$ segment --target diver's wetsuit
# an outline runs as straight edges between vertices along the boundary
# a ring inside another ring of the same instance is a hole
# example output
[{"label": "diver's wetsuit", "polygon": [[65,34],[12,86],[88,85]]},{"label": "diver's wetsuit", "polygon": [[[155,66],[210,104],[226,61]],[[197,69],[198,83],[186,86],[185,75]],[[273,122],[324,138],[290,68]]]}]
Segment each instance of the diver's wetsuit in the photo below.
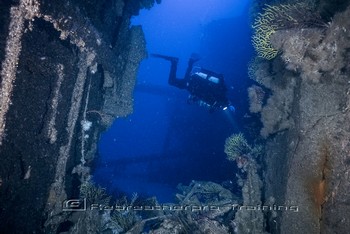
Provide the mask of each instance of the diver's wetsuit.
[{"label": "diver's wetsuit", "polygon": [[[165,59],[171,62],[171,68],[168,81],[169,84],[178,88],[188,90],[190,93],[189,102],[194,102],[203,103],[208,106],[212,109],[223,108],[229,106],[229,102],[226,96],[226,92],[227,90],[225,85],[223,76],[210,71],[204,69],[200,69],[200,73],[198,72],[192,72],[193,66],[198,59],[190,58],[188,62],[188,66],[185,75],[184,79],[180,79],[176,77],[177,70],[178,58],[163,55],[153,54],[153,56]],[[201,77],[199,73],[204,74],[206,78]],[[212,82],[210,78],[215,79]]]},{"label": "diver's wetsuit", "polygon": [[187,69],[185,75],[184,79],[180,79],[176,77],[178,60],[176,57],[169,61],[171,61],[171,68],[169,76],[168,83],[173,86],[177,87],[181,89],[186,89],[191,76],[191,73],[195,60],[191,58],[189,60]]}]

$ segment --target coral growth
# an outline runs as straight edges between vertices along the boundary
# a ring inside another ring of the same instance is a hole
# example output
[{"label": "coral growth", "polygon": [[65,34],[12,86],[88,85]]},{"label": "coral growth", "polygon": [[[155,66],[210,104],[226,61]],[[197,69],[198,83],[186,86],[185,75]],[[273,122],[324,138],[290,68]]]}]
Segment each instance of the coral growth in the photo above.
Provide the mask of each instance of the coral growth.
[{"label": "coral growth", "polygon": [[[244,180],[237,174],[241,180],[242,188],[243,206],[260,205],[262,204],[261,197],[262,182],[258,173],[258,166],[256,158],[264,153],[261,145],[250,146],[242,133],[234,134],[226,140],[225,147],[225,152],[227,155],[229,160],[236,160],[238,167],[242,168],[242,172],[247,173],[247,178]],[[235,233],[264,233],[264,217],[261,210],[242,210],[238,210],[232,223],[233,228]]]},{"label": "coral growth", "polygon": [[261,111],[265,94],[264,90],[261,87],[254,85],[248,88],[249,106],[249,111],[252,113],[257,113]]},{"label": "coral growth", "polygon": [[249,62],[248,67],[248,77],[261,85],[267,88],[271,88],[271,75],[269,72],[270,68],[270,65],[268,61],[258,57],[259,56],[256,56]]},{"label": "coral growth", "polygon": [[[269,136],[267,148],[268,152],[266,175],[267,181],[267,196],[273,195],[277,202],[284,202],[288,204],[297,204],[300,208],[297,214],[285,212],[276,220],[276,227],[277,233],[345,233],[349,230],[349,205],[343,205],[348,196],[349,186],[349,166],[346,162],[350,151],[348,142],[350,131],[348,124],[349,120],[349,81],[350,67],[349,63],[350,49],[350,23],[348,19],[350,14],[350,6],[346,9],[337,8],[338,13],[334,15],[331,23],[326,27],[311,27],[280,30],[273,35],[271,39],[273,46],[281,51],[281,55],[269,63],[270,87],[272,95],[261,113],[264,126],[262,133],[265,137]],[[321,140],[326,137],[326,141]]]},{"label": "coral growth", "polygon": [[[348,67],[346,51],[350,48],[350,36],[349,32],[350,28],[350,22],[342,20],[339,16],[335,16],[332,22],[328,26],[317,19],[316,23],[309,22],[308,27],[304,28],[280,29],[270,38],[273,46],[277,49],[282,52],[280,58],[269,64],[263,61],[257,59],[253,60],[248,68],[248,72],[253,79],[262,85],[272,90],[272,96],[268,99],[266,104],[261,111],[261,120],[264,126],[260,133],[265,138],[270,135],[287,129],[293,126],[293,121],[290,117],[292,113],[293,103],[295,96],[297,86],[301,79],[308,82],[315,83],[328,80],[331,77],[336,77],[341,76]],[[249,108],[254,112],[261,109],[259,105],[254,105]],[[254,97],[253,93],[249,92],[250,98]]]},{"label": "coral growth", "polygon": [[[248,90],[250,105],[249,109],[253,113],[261,113],[261,122],[263,123],[263,127],[260,132],[264,139],[270,135],[287,129],[293,125],[293,121],[290,117],[293,110],[293,101],[298,79],[292,72],[286,71],[284,63],[279,59],[274,60],[272,63],[264,59],[260,59],[256,57],[250,63],[248,67],[248,74],[250,74],[250,78],[259,83],[262,87],[260,87],[256,85],[251,86]],[[272,94],[271,96],[267,97],[263,87],[270,90]]]},{"label": "coral growth", "polygon": [[252,26],[254,30],[254,34],[252,38],[252,42],[255,49],[259,57],[264,58],[269,60],[275,58],[280,51],[271,44],[271,37],[279,30],[288,28],[307,27],[315,25],[322,25],[322,22],[318,13],[314,11],[312,6],[310,4],[302,2],[298,2],[300,3],[290,4],[268,5],[263,9],[263,13],[260,13]]},{"label": "coral growth", "polygon": [[237,133],[239,134],[234,134],[227,138],[225,142],[225,148],[224,150],[227,156],[227,160],[239,162],[236,160],[242,160],[242,156],[243,157],[247,159],[247,161],[253,160],[257,158],[263,154],[263,149],[261,145],[256,145],[252,146],[248,143],[246,139],[242,133]]},{"label": "coral growth", "polygon": [[327,28],[312,28],[301,30],[290,30],[282,31],[275,35],[278,39],[273,40],[273,44],[278,47],[283,51],[282,58],[286,65],[287,69],[301,73],[303,80],[311,81],[315,83],[318,83],[322,77],[339,76],[342,69],[347,66],[346,53],[345,53],[350,47],[349,33],[350,23],[336,16],[328,26]]},{"label": "coral growth", "polygon": [[252,150],[251,146],[250,146],[242,133],[237,133],[239,134],[234,134],[225,140],[225,152],[227,155],[227,159],[231,161],[235,161],[237,157],[247,154]]},{"label": "coral growth", "polygon": [[282,131],[287,129],[293,125],[293,121],[290,117],[292,112],[292,103],[294,96],[294,91],[295,83],[294,79],[290,79],[290,85],[284,89],[279,88],[278,90],[276,87],[274,95],[268,98],[266,106],[262,109],[261,114],[261,120],[263,124],[263,128],[261,129],[260,134],[265,138],[272,134]]}]

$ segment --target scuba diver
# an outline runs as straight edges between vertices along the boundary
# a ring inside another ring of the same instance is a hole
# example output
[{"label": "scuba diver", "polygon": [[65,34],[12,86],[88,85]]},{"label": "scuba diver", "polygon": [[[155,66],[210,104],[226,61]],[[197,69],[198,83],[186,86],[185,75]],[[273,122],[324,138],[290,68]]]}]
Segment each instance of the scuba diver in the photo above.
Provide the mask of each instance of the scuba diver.
[{"label": "scuba diver", "polygon": [[193,67],[194,63],[198,61],[199,57],[194,54],[192,54],[188,62],[188,66],[184,78],[180,79],[176,77],[178,58],[159,54],[151,54],[152,57],[161,58],[167,60],[171,62],[171,68],[168,81],[169,84],[178,88],[188,90],[190,94],[188,99],[188,103],[195,103],[201,106],[207,107],[211,113],[212,112],[219,109],[224,110],[228,109],[235,112],[235,109],[230,103],[226,95],[227,89],[224,80],[223,75],[204,69],[200,67]]}]

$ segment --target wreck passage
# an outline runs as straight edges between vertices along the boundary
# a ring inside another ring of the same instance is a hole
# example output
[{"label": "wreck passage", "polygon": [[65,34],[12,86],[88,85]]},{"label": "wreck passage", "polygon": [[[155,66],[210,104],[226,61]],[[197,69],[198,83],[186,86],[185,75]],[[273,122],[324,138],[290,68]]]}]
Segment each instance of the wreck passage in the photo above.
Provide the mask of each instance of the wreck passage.
[{"label": "wreck passage", "polygon": [[[350,228],[349,176],[350,168],[350,57],[350,1],[313,0],[309,1],[220,1],[208,1],[204,4],[196,0],[177,5],[170,1],[150,0],[55,1],[33,0],[13,0],[0,2],[0,76],[0,233],[346,233]],[[202,106],[186,105],[187,93],[168,86],[166,82],[170,66],[168,62],[149,58],[149,53],[167,53],[180,58],[178,76],[182,75],[191,52],[200,52],[202,58],[197,65],[224,73],[228,96],[236,108],[236,113],[218,112],[210,113]],[[143,14],[160,22],[170,20],[167,29],[161,24],[148,26]],[[161,15],[166,6],[178,15]],[[200,28],[190,28],[189,22],[196,19]],[[136,157],[141,151],[145,157]]]}]

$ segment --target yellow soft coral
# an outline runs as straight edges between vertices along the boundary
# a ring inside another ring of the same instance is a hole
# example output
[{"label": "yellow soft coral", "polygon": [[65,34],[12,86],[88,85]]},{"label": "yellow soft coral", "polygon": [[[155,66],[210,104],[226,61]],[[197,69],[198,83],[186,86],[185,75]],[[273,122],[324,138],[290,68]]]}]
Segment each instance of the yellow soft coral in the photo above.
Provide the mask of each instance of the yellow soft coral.
[{"label": "yellow soft coral", "polygon": [[259,13],[259,14],[254,23],[251,27],[255,30],[254,34],[252,38],[252,43],[255,49],[258,54],[258,56],[269,60],[273,58],[278,54],[278,50],[272,47],[271,43],[270,42],[271,35],[275,33],[275,28],[273,24],[272,23],[276,18],[275,6],[265,5],[268,7],[264,8],[264,13]]},{"label": "yellow soft coral", "polygon": [[227,155],[227,159],[231,161],[240,160],[241,161],[243,157],[245,161],[249,158],[252,159],[256,159],[263,155],[264,154],[264,150],[262,146],[260,145],[250,145],[247,141],[245,137],[242,133],[237,133],[239,134],[233,134],[229,137],[226,139],[225,144],[225,150],[224,150]]},{"label": "yellow soft coral", "polygon": [[284,28],[291,27],[295,27],[301,24],[304,21],[298,18],[303,18],[301,9],[311,9],[308,5],[304,3],[297,3],[295,4],[282,4],[275,6],[273,6],[266,4],[263,13],[259,13],[252,26],[254,30],[254,34],[252,37],[252,43],[259,57],[264,58],[270,60],[277,56],[278,50],[274,48],[271,44],[271,36],[278,30]]},{"label": "yellow soft coral", "polygon": [[225,140],[225,152],[227,155],[227,159],[231,161],[234,161],[235,159],[243,154],[247,153],[247,151],[251,150],[251,148],[248,143],[243,134],[241,133],[237,133],[239,134],[234,134]]}]

